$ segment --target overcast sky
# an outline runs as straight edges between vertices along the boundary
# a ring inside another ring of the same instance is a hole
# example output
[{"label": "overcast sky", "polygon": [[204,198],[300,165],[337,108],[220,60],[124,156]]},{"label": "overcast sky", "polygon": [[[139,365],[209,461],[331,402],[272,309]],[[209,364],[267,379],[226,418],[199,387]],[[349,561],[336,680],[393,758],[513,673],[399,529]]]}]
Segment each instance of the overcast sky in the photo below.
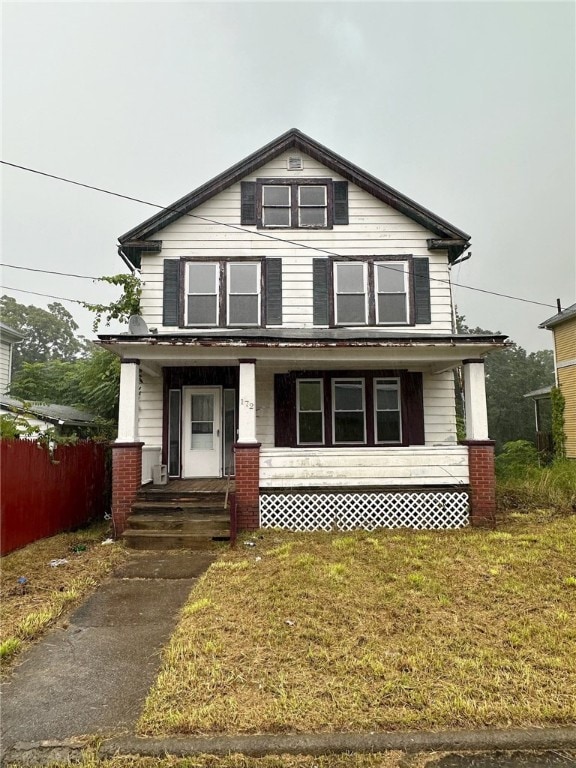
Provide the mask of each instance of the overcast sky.
[{"label": "overcast sky", "polygon": [[[56,3],[3,2],[3,160],[161,204],[170,203],[294,126],[472,235],[472,259],[453,269],[454,282],[550,304],[539,306],[461,288],[455,289],[457,304],[469,325],[506,333],[529,351],[551,347],[551,334],[536,326],[554,313],[557,296],[565,307],[576,301],[575,91],[576,5],[571,2],[269,2],[265,3],[79,2]],[[117,237],[155,212],[152,208],[3,166],[2,263],[95,276],[115,274],[125,269],[115,250]],[[2,285],[70,298],[109,302],[118,292],[92,281],[2,268]],[[86,335],[91,335],[91,316],[76,305],[65,303]],[[45,306],[51,299],[2,289],[22,303]]]}]

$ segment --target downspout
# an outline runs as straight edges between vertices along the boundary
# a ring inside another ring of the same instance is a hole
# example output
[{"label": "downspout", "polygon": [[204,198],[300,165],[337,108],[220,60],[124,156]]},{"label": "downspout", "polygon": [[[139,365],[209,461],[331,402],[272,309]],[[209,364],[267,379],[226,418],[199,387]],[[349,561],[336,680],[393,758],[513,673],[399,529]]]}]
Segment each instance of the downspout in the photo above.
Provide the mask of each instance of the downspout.
[{"label": "downspout", "polygon": [[124,262],[132,274],[134,274],[139,270],[135,267],[124,252],[122,245],[118,245],[118,253],[120,257]]}]

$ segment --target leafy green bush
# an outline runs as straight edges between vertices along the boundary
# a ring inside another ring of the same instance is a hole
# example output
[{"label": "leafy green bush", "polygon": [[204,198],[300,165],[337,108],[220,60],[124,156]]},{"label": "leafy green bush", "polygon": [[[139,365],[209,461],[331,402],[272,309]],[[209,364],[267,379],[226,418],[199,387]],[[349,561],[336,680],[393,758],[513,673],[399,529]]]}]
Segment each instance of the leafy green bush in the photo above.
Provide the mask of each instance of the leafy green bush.
[{"label": "leafy green bush", "polygon": [[576,512],[576,462],[566,459],[561,459],[553,462],[550,466],[542,467],[535,466],[531,463],[520,470],[518,464],[511,462],[513,469],[508,475],[505,470],[500,470],[497,474],[497,502],[500,510],[508,510],[513,509],[525,511],[530,511],[544,508],[548,509],[552,508],[558,512],[571,513]]},{"label": "leafy green bush", "polygon": [[530,474],[532,469],[537,469],[539,465],[538,454],[537,450],[533,444],[525,440],[518,440],[505,443],[502,452],[495,459],[497,477],[505,479],[508,478],[520,478],[525,477]]}]

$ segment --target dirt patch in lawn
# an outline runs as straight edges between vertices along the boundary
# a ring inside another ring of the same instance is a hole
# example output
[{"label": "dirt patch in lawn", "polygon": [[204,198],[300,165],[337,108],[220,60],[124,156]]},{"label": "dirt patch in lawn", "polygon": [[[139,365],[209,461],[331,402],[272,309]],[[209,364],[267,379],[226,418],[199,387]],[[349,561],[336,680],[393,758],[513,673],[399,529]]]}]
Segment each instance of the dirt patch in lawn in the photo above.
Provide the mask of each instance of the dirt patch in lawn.
[{"label": "dirt patch in lawn", "polygon": [[107,535],[107,524],[100,523],[73,533],[66,533],[40,540],[0,559],[2,574],[0,586],[1,612],[0,645],[0,657],[3,675],[10,669],[18,653],[44,633],[47,628],[70,613],[73,608],[94,589],[112,569],[126,557],[126,550],[118,543],[101,544]]},{"label": "dirt patch in lawn", "polygon": [[270,531],[238,543],[238,548],[219,557],[193,592],[165,654],[163,668],[147,702],[140,724],[141,734],[339,731],[495,727],[573,723],[576,713],[576,563],[576,518],[541,515],[510,516],[498,531],[472,530],[433,532],[399,531],[357,532],[346,534],[298,534]]}]

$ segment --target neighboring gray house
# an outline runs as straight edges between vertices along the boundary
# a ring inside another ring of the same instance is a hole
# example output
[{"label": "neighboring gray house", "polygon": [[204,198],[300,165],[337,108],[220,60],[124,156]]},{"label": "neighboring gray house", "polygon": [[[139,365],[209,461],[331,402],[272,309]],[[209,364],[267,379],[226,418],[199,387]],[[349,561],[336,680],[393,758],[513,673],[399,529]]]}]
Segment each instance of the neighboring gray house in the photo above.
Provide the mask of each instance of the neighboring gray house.
[{"label": "neighboring gray house", "polygon": [[0,394],[7,392],[11,381],[12,369],[13,345],[20,342],[25,337],[21,333],[1,322],[0,323]]},{"label": "neighboring gray house", "polygon": [[89,413],[70,406],[54,404],[46,404],[34,402],[28,402],[5,395],[0,395],[0,416],[24,416],[30,426],[37,428],[42,432],[51,427],[55,428],[56,432],[62,435],[75,434],[81,437],[89,437],[97,427],[97,419]]}]

